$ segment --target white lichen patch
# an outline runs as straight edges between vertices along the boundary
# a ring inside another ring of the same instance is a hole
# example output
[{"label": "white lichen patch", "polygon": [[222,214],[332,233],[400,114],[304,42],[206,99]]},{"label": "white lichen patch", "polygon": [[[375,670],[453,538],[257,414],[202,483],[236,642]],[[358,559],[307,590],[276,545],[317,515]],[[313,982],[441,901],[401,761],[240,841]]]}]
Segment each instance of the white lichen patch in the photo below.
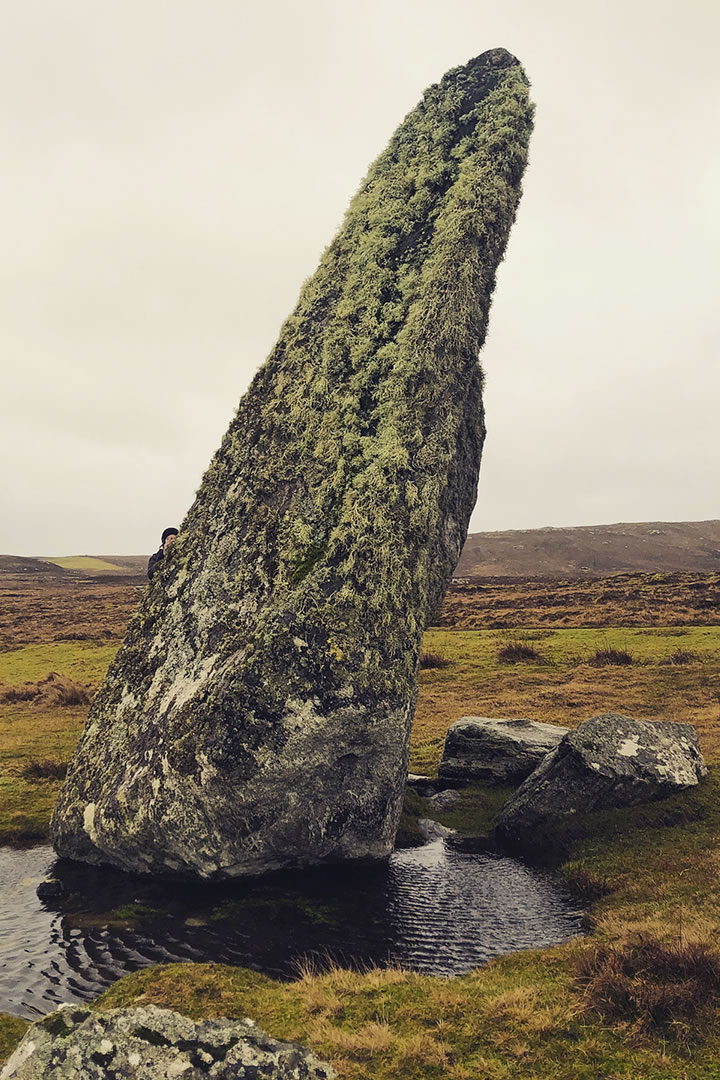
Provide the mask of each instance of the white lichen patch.
[{"label": "white lichen patch", "polygon": [[99,1045],[99,1053],[104,1056],[113,1053],[115,1049],[114,1043],[108,1039],[102,1039]]},{"label": "white lichen patch", "polygon": [[633,736],[621,742],[617,752],[620,756],[631,757],[637,756],[639,749],[639,740],[637,736]]},{"label": "white lichen patch", "polygon": [[182,1075],[183,1073],[192,1068],[192,1064],[190,1060],[186,1055],[183,1055],[173,1062],[167,1067],[166,1074],[168,1078]]},{"label": "white lichen patch", "polygon": [[90,803],[86,805],[83,815],[83,827],[85,832],[87,833],[91,840],[95,841],[96,837],[96,832],[94,823],[95,821],[96,807],[96,803]]},{"label": "white lichen patch", "polygon": [[210,655],[201,663],[195,672],[189,672],[176,676],[158,705],[159,712],[164,713],[171,709],[178,709],[193,697],[206,681],[214,667],[217,659],[215,655]]}]

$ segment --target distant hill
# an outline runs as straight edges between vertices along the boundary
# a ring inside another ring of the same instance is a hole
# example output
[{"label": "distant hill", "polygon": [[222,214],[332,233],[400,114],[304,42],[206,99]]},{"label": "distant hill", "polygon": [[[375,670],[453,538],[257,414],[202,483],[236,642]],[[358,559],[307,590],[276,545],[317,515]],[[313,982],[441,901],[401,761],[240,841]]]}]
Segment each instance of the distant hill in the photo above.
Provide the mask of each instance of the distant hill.
[{"label": "distant hill", "polygon": [[47,561],[36,558],[10,555],[0,555],[0,574],[6,573],[17,574],[54,574],[59,576],[63,573],[60,567]]},{"label": "distant hill", "polygon": [[115,561],[110,561],[103,557],[82,555],[82,556],[47,557],[46,561],[56,565],[63,569],[81,571],[86,574],[112,574],[127,574],[131,570]]},{"label": "distant hill", "polygon": [[[658,522],[474,533],[468,536],[455,574],[456,578],[496,577],[525,578],[599,577],[621,572],[720,572],[720,519],[701,522]],[[73,556],[36,558],[0,555],[0,573],[40,573],[78,577],[145,577],[148,555],[125,555]]]},{"label": "distant hill", "polygon": [[132,578],[146,573],[147,563],[147,556],[95,556],[83,555],[39,558],[8,555],[0,555],[0,574],[31,575],[50,575],[62,579],[84,579]]},{"label": "distant hill", "polygon": [[477,533],[468,536],[454,577],[563,577],[602,576],[618,572],[664,572],[687,571],[709,572],[720,570],[720,519],[701,522],[658,522]]}]

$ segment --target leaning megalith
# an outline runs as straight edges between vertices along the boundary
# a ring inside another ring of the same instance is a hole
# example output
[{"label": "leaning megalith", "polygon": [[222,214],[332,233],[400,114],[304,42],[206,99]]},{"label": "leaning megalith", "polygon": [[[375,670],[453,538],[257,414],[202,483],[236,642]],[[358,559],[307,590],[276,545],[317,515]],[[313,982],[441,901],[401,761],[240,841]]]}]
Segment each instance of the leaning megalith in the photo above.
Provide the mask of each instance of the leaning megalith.
[{"label": "leaning megalith", "polygon": [[155,575],[99,691],[54,813],[51,832],[58,854],[146,873],[223,878],[335,860],[383,857],[392,849],[404,789],[420,640],[429,613],[437,608],[460,553],[475,500],[484,429],[478,352],[484,340],[495,279],[519,200],[532,119],[526,76],[515,57],[497,48],[448,73],[405,119],[366,177],[343,222],[245,396],[185,518],[171,556]]}]

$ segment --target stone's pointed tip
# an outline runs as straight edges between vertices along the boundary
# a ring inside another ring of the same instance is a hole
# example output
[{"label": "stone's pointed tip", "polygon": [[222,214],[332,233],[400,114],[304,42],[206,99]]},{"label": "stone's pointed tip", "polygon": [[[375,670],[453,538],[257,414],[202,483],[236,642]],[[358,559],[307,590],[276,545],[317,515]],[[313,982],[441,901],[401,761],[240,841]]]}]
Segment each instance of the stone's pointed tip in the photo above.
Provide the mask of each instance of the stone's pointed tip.
[{"label": "stone's pointed tip", "polygon": [[469,67],[477,65],[497,67],[506,67],[521,64],[516,56],[503,47],[496,47],[485,51],[470,59],[466,66]]}]

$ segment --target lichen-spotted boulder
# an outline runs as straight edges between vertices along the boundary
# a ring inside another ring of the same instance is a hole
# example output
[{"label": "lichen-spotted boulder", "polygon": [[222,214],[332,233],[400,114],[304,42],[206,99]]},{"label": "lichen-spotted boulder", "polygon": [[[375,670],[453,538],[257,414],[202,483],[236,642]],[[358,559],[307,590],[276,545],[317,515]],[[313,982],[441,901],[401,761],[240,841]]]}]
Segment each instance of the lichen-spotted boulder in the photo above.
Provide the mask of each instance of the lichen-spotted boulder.
[{"label": "lichen-spotted boulder", "polygon": [[32,1025],[0,1073],[0,1080],[100,1080],[111,1077],[115,1080],[171,1080],[180,1076],[185,1080],[259,1080],[333,1080],[335,1072],[309,1051],[295,1044],[274,1040],[261,1031],[252,1020],[215,1019],[195,1021],[174,1011],[150,1005],[124,1009],[93,1011],[84,1007],[65,1007]]},{"label": "lichen-spotted boulder", "polygon": [[606,713],[591,718],[566,735],[552,752],[548,754],[505,804],[496,822],[496,834],[502,842],[520,848],[533,849],[542,834],[551,834],[554,827],[572,816],[631,806],[664,798],[697,784],[707,771],[700,749],[696,729],[690,724],[636,720],[620,714]]},{"label": "lichen-spotted boulder", "polygon": [[141,872],[223,878],[335,860],[383,857],[392,849],[403,796],[420,640],[430,612],[436,610],[457,561],[475,500],[484,429],[479,361],[496,275],[518,204],[532,120],[527,80],[518,61],[497,48],[448,73],[407,117],[366,177],[341,226],[245,396],[186,516],[171,555],[154,575],[92,708],[53,817],[52,835],[58,854]]}]

